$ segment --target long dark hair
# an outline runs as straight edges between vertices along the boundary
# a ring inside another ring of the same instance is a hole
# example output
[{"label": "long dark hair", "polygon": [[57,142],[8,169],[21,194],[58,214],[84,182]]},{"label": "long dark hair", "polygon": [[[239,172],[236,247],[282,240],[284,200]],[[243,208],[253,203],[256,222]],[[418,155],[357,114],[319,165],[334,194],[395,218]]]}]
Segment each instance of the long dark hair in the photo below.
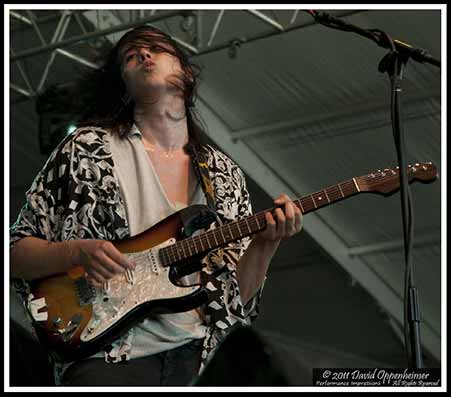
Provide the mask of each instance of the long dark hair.
[{"label": "long dark hair", "polygon": [[188,56],[171,37],[159,29],[146,25],[142,25],[128,31],[106,55],[101,67],[84,76],[79,80],[78,87],[82,101],[77,126],[95,125],[110,129],[114,133],[122,137],[126,136],[132,127],[134,120],[134,101],[128,96],[125,84],[121,75],[120,59],[124,49],[130,46],[147,47],[151,46],[151,41],[156,39],[160,43],[166,44],[167,51],[178,58],[183,72],[180,83],[184,96],[189,138],[187,149],[194,143],[198,148],[202,146],[204,133],[201,123],[195,111],[194,104],[196,98],[198,78],[200,74],[200,66],[192,62]]}]

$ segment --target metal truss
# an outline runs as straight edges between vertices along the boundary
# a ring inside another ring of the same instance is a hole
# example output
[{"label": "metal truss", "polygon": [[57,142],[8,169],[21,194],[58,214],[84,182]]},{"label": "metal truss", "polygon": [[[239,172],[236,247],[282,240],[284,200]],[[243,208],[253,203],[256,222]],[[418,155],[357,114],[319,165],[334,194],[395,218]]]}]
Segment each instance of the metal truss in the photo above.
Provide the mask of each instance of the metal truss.
[{"label": "metal truss", "polygon": [[[10,81],[10,89],[19,96],[12,104],[35,97],[46,88],[46,82],[57,54],[92,69],[99,66],[84,57],[74,49],[65,49],[76,44],[85,43],[95,46],[98,42],[107,38],[112,41],[111,37],[141,24],[152,24],[163,29],[193,57],[200,56],[223,50],[228,50],[228,55],[232,58],[236,57],[240,47],[244,44],[301,29],[316,24],[310,15],[299,14],[301,10],[246,10],[176,10],[170,11],[148,10],[55,10],[53,14],[40,16],[41,10],[10,10],[10,63],[17,66],[18,74],[22,81]],[[32,78],[22,63],[42,54],[48,55],[47,62],[37,84],[32,84]],[[39,40],[40,45],[15,51],[16,34],[31,28]],[[234,18],[229,18],[232,13],[236,16],[248,15],[251,28],[243,32],[233,26]],[[55,24],[54,32],[51,40],[47,42],[42,31],[44,25]],[[70,24],[75,24],[81,34],[70,37],[65,36]],[[364,10],[335,12],[339,16],[348,16]]]}]

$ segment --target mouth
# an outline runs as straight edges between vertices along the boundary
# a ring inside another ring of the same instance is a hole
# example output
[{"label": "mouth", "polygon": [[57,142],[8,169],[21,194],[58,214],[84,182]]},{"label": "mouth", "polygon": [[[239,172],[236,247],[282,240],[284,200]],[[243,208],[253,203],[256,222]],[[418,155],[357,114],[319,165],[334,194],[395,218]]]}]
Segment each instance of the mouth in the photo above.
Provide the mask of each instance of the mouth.
[{"label": "mouth", "polygon": [[143,65],[143,69],[144,68],[147,70],[151,69],[155,64],[151,61],[149,60],[147,61],[142,64]]}]

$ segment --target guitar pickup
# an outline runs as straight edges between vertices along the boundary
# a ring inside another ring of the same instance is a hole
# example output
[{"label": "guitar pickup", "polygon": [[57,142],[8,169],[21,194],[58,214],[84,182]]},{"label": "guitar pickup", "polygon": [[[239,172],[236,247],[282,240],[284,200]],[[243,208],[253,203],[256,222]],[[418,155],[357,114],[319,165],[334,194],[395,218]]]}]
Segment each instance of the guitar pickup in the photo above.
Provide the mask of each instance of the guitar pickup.
[{"label": "guitar pickup", "polygon": [[88,282],[88,280],[84,277],[79,277],[75,282],[75,290],[78,300],[79,305],[84,306],[89,304],[93,302],[96,296],[96,291],[94,286]]},{"label": "guitar pickup", "polygon": [[131,284],[134,284],[135,282],[135,276],[133,270],[129,269],[126,269],[125,274],[126,281]]}]

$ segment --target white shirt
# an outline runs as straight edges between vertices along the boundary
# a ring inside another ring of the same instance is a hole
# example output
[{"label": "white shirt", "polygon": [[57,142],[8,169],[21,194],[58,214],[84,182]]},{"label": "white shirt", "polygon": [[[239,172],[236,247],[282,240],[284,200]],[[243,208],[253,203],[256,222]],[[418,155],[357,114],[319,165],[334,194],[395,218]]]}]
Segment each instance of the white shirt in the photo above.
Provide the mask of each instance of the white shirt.
[{"label": "white shirt", "polygon": [[[142,135],[135,124],[129,134],[123,139],[115,135],[110,135],[110,147],[115,165],[115,172],[119,182],[121,192],[124,202],[131,236],[139,234],[173,213],[186,206],[180,202],[172,203],[168,198],[142,142]],[[180,346],[194,339],[205,337],[206,328],[202,323],[199,314],[194,310],[186,312],[158,315],[147,318],[132,329],[134,334],[130,358],[137,358],[153,354]],[[205,204],[206,200],[202,188],[196,179],[197,186],[194,190],[189,204]],[[193,273],[191,279],[197,275]]]}]

